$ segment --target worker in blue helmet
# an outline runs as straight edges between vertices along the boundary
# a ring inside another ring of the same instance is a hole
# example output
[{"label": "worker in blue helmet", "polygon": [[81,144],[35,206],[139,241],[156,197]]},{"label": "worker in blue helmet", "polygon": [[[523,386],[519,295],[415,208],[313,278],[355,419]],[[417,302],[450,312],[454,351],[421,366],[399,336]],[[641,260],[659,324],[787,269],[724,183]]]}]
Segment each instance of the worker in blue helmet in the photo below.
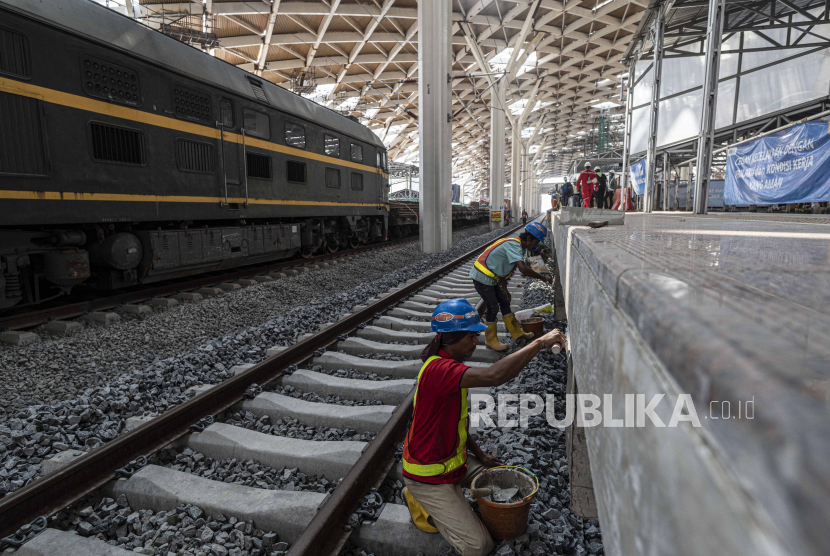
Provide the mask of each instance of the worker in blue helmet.
[{"label": "worker in blue helmet", "polygon": [[550,283],[552,278],[540,274],[524,263],[525,252],[534,253],[544,241],[548,228],[537,222],[530,222],[518,237],[502,238],[491,244],[477,259],[469,275],[472,279],[474,287],[484,301],[486,314],[485,346],[495,351],[505,351],[508,347],[499,341],[496,333],[498,312],[501,311],[505,326],[517,344],[521,344],[534,336],[530,333],[524,332],[514,315],[510,306],[510,296],[507,290],[507,281],[517,269],[523,275]]},{"label": "worker in blue helmet", "polygon": [[484,328],[474,307],[465,299],[454,299],[439,304],[433,312],[431,330],[437,334],[420,355],[424,363],[418,375],[411,418],[403,449],[404,497],[415,525],[426,532],[439,532],[462,556],[485,556],[495,547],[492,538],[464,497],[461,487],[469,487],[474,477],[487,467],[502,465],[497,457],[484,453],[468,433],[468,416],[467,397],[469,388],[498,386],[514,378],[541,349],[565,344],[565,336],[556,329],[488,367],[469,367],[463,363],[471,357],[479,342],[478,337]]}]

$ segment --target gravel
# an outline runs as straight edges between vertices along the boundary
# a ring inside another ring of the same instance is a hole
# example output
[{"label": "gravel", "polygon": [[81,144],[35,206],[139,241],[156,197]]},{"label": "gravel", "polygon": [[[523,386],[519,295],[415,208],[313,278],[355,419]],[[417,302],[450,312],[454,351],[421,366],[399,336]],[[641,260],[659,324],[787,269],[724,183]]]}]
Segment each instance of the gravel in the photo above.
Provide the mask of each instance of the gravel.
[{"label": "gravel", "polygon": [[318,365],[314,365],[309,368],[309,370],[316,372],[327,374],[341,378],[357,379],[364,380],[372,380],[383,381],[396,379],[396,377],[389,375],[379,375],[375,373],[370,373],[354,369],[340,369],[336,370],[326,369]]},{"label": "gravel", "polygon": [[[23,487],[39,476],[41,460],[68,449],[87,451],[118,436],[124,429],[127,417],[158,414],[188,398],[187,389],[200,384],[216,384],[232,376],[231,366],[261,361],[270,346],[294,344],[300,334],[311,332],[349,312],[351,308],[491,240],[500,230],[477,236],[478,227],[455,234],[456,245],[445,252],[427,256],[421,254],[416,243],[311,272],[250,287],[220,296],[182,305],[138,319],[129,319],[108,328],[92,327],[73,337],[55,339],[20,347],[0,347],[0,377],[6,393],[0,412],[0,497]],[[375,435],[330,429],[305,427],[295,422],[269,425],[270,432],[299,438],[369,440]],[[243,415],[238,424],[252,428],[264,425]]]},{"label": "gravel", "polygon": [[149,459],[149,463],[160,465],[179,471],[217,481],[270,490],[303,491],[326,493],[332,492],[339,483],[339,479],[331,481],[315,475],[308,476],[295,468],[283,468],[278,470],[254,460],[241,461],[233,459],[214,460],[189,448],[176,448],[168,447],[155,454]]},{"label": "gravel", "polygon": [[[531,507],[527,534],[517,539],[498,542],[494,554],[498,556],[537,556],[550,554],[589,555],[603,554],[600,526],[597,520],[583,520],[570,513],[569,474],[566,449],[566,431],[549,427],[544,415],[530,417],[528,428],[480,428],[477,432],[477,441],[484,451],[497,456],[507,465],[518,465],[531,469],[540,478],[540,489]],[[491,389],[492,394],[519,393],[555,394],[555,415],[558,420],[565,417],[564,397],[567,371],[565,354],[554,355],[548,350],[542,350],[516,378],[504,385]],[[551,302],[553,298],[553,287],[535,280],[526,280],[521,308],[525,309]],[[556,328],[565,331],[568,323],[556,321],[552,315],[544,315],[545,332]],[[477,504],[473,501],[474,508],[478,511]]]},{"label": "gravel", "polygon": [[112,545],[141,554],[155,555],[184,554],[199,556],[283,556],[288,548],[288,543],[281,542],[277,534],[257,529],[254,523],[238,521],[235,517],[226,517],[220,514],[211,516],[196,506],[182,504],[173,510],[155,513],[150,510],[133,510],[123,495],[117,500],[90,495],[76,504],[50,518],[50,527],[76,532],[81,536],[97,538]]}]

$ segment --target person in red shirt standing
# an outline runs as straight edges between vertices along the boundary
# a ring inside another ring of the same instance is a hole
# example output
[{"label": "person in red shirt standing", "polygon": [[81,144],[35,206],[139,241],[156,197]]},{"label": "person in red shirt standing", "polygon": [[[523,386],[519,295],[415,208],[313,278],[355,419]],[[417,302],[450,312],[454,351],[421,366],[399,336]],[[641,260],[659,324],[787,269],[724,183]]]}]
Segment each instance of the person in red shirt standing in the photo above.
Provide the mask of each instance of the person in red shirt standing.
[{"label": "person in red shirt standing", "polygon": [[552,331],[489,367],[468,367],[463,363],[475,352],[480,331],[485,329],[475,308],[465,299],[454,299],[439,304],[433,312],[431,330],[437,334],[420,355],[424,362],[417,379],[412,414],[403,449],[404,497],[415,525],[426,532],[438,532],[463,556],[485,556],[495,547],[492,537],[466,500],[460,488],[470,486],[475,476],[486,468],[503,464],[498,458],[484,453],[468,433],[468,414],[467,397],[469,388],[501,385],[515,377],[542,348],[549,348],[556,344],[564,346],[565,336],[557,330]]},{"label": "person in red shirt standing", "polygon": [[598,180],[597,176],[591,168],[591,162],[585,162],[585,168],[579,175],[575,183],[576,187],[581,189],[584,207],[590,207],[593,195],[597,188]]}]

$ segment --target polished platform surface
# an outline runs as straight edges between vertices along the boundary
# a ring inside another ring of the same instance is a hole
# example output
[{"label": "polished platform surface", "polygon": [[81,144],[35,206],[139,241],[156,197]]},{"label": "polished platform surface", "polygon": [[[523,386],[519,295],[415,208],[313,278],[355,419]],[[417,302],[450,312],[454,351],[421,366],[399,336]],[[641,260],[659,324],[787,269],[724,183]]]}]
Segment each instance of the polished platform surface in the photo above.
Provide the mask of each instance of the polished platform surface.
[{"label": "polished platform surface", "polygon": [[[679,394],[690,394],[702,427],[681,426],[675,429],[595,427],[586,431],[607,554],[781,554],[826,554],[830,541],[830,373],[830,219],[824,217],[765,215],[626,214],[625,225],[597,229],[559,225],[554,213],[554,239],[567,308],[572,352],[579,393],[614,394],[614,401],[628,393],[665,393],[665,423]],[[734,415],[753,400],[753,418]],[[727,407],[732,410],[728,418],[718,418]],[[614,415],[622,417],[623,407],[615,407]]]}]

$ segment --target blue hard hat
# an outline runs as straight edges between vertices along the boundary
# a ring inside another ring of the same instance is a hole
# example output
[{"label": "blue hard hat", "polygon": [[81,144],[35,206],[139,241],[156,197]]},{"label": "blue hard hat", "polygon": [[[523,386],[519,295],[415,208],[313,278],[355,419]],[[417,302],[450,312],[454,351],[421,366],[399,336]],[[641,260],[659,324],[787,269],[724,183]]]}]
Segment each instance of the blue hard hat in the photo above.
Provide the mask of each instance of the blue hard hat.
[{"label": "blue hard hat", "polygon": [[547,233],[547,228],[543,225],[537,222],[530,222],[524,229],[540,241],[544,241]]},{"label": "blue hard hat", "polygon": [[466,299],[454,299],[440,303],[433,312],[431,320],[431,332],[441,333],[465,331],[476,332],[486,330],[486,325],[482,324],[477,311]]}]

